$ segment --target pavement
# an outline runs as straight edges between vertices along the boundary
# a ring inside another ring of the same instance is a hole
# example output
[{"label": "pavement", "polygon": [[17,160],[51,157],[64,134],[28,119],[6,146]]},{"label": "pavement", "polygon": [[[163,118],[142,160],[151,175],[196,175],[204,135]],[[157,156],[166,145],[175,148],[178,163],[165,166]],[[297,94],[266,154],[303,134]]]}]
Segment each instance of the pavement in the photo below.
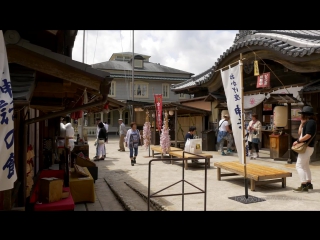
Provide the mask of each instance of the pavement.
[{"label": "pavement", "polygon": [[[223,157],[218,151],[202,151],[214,155],[210,160],[211,167],[207,169],[207,194],[205,202],[205,194],[198,192],[205,189],[205,176],[204,165],[188,162],[188,169],[184,171],[184,179],[191,184],[184,183],[184,193],[197,193],[197,194],[180,195],[156,197],[150,199],[149,211],[259,211],[315,211],[320,210],[320,161],[309,163],[313,179],[314,190],[307,193],[294,193],[293,189],[301,185],[295,167],[295,163],[289,164],[285,161],[276,161],[271,159],[268,151],[260,151],[260,158],[251,161],[258,164],[292,172],[292,177],[287,177],[286,188],[282,188],[280,183],[274,183],[256,186],[256,191],[250,191],[250,184],[248,184],[248,202],[244,203],[238,200],[246,196],[245,186],[243,177],[237,176],[223,177],[221,181],[217,181],[217,170],[213,162],[230,161],[239,161],[236,152]],[[169,160],[153,161],[150,165],[150,179],[149,178],[149,161],[153,160],[151,150],[140,147],[136,164],[131,166],[128,147],[125,152],[118,151],[119,136],[111,135],[106,146],[107,152],[105,160],[95,161],[99,169],[98,179],[95,183],[96,199],[95,203],[77,203],[74,211],[148,211],[147,199],[148,193],[148,181],[150,181],[150,194],[162,191],[156,194],[180,194],[183,190],[182,179],[183,169],[182,162],[175,161],[172,165]],[[94,138],[88,138],[90,160],[95,156]],[[160,156],[153,158],[159,159]]]}]

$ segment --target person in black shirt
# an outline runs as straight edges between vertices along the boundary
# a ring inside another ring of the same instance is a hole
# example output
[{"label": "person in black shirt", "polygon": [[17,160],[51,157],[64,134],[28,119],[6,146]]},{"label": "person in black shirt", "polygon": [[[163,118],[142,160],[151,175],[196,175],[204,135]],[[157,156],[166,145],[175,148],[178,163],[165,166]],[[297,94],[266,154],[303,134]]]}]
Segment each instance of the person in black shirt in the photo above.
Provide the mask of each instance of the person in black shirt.
[{"label": "person in black shirt", "polygon": [[189,127],[189,131],[185,136],[185,141],[186,143],[187,139],[193,139],[193,136],[196,129],[196,127],[192,126]]},{"label": "person in black shirt", "polygon": [[297,141],[293,142],[293,146],[301,142],[308,142],[312,138],[305,152],[303,153],[299,153],[297,158],[296,167],[301,183],[301,186],[295,189],[294,188],[294,192],[308,192],[309,190],[313,190],[313,186],[311,182],[312,178],[311,177],[311,173],[309,165],[311,155],[313,154],[314,150],[315,139],[314,135],[316,134],[316,118],[315,114],[318,114],[313,112],[313,107],[309,106],[304,106],[302,110],[299,114],[301,114],[301,123],[299,127],[298,133],[299,137]]},{"label": "person in black shirt", "polygon": [[107,137],[107,133],[105,128],[103,122],[101,122],[98,124],[99,130],[100,128],[98,135],[98,156],[99,156],[98,160],[104,160],[104,156],[106,155],[105,148],[105,144]]}]

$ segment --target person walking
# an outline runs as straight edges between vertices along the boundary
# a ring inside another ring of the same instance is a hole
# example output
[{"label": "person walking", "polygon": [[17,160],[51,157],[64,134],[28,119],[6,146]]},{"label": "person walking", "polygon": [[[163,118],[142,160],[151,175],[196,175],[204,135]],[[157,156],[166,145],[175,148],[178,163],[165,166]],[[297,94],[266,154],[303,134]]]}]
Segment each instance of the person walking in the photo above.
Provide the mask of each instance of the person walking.
[{"label": "person walking", "polygon": [[[189,139],[193,139],[195,131],[196,131],[196,127],[194,126],[190,126],[189,129],[190,130],[186,133],[185,138],[185,145],[187,141]],[[196,163],[199,161],[196,159],[191,161]]]},{"label": "person walking", "polygon": [[230,127],[229,120],[231,118],[227,114],[223,116],[224,118],[219,121],[219,130],[217,138],[217,143],[219,146],[220,151],[222,156],[226,156],[226,154],[223,149],[224,145],[224,140],[227,140],[227,153],[231,153],[234,151],[231,149],[233,142],[232,131]]},{"label": "person walking", "polygon": [[[98,142],[98,138],[100,129],[99,124],[101,122],[101,118],[96,118],[96,123],[97,127],[96,132],[96,139],[95,143],[96,149],[96,156],[94,158],[95,160],[99,160],[98,149],[99,145]],[[106,152],[106,148],[105,150],[104,148],[104,152]],[[105,157],[105,156],[106,155],[102,156]],[[103,147],[105,148],[105,146]]]},{"label": "person walking", "polygon": [[[258,117],[258,115],[256,114],[252,114],[251,120],[248,125],[247,129],[249,134],[248,137],[248,143],[249,151],[248,156],[252,159],[259,158],[259,144],[261,141],[262,134],[261,133],[261,126],[262,126],[261,122],[257,119]],[[255,150],[255,155],[253,155],[252,150],[253,147]]]},{"label": "person walking", "polygon": [[305,153],[299,153],[297,157],[296,165],[296,169],[300,179],[301,185],[297,188],[292,191],[296,192],[308,192],[309,190],[313,190],[313,184],[311,183],[312,179],[310,168],[309,166],[310,158],[314,151],[315,137],[317,131],[317,127],[316,122],[317,119],[315,115],[318,114],[313,112],[313,107],[309,106],[304,106],[302,110],[299,114],[301,114],[301,122],[298,131],[299,138],[294,142],[293,141],[293,146],[301,142],[308,142],[312,138],[306,149]]},{"label": "person walking", "polygon": [[98,141],[98,157],[99,155],[98,160],[104,160],[105,158],[106,153],[105,148],[106,137],[107,135],[105,127],[103,122],[101,122],[98,124],[99,128]]},{"label": "person walking", "polygon": [[118,151],[124,152],[125,150],[124,143],[124,139],[127,133],[127,132],[124,122],[123,124],[123,119],[119,119],[118,121],[119,125],[119,132],[120,138],[119,143],[119,147]]},{"label": "person walking", "polygon": [[137,128],[137,126],[135,122],[130,123],[131,129],[128,130],[126,134],[125,141],[125,146],[129,148],[130,152],[130,158],[132,167],[136,162],[136,158],[138,155],[138,146],[142,145],[141,144],[141,139],[140,132]]}]

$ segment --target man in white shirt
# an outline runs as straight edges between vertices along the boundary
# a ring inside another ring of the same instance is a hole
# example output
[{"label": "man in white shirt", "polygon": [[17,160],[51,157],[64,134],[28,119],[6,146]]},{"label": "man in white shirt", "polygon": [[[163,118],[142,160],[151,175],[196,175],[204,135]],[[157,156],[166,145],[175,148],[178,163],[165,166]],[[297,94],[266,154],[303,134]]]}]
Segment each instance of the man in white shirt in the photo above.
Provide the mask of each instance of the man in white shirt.
[{"label": "man in white shirt", "polygon": [[119,147],[118,151],[125,152],[124,141],[124,139],[126,135],[127,131],[124,122],[123,124],[123,119],[119,119],[118,121],[119,125],[119,134],[120,138],[119,143]]},{"label": "man in white shirt", "polygon": [[231,148],[231,147],[233,143],[232,131],[230,127],[229,120],[230,119],[229,115],[224,115],[224,118],[219,121],[219,132],[217,138],[217,143],[219,146],[220,151],[221,149],[221,155],[225,156],[226,154],[223,149],[224,144],[224,140],[227,140],[227,153],[231,153],[233,152]]}]

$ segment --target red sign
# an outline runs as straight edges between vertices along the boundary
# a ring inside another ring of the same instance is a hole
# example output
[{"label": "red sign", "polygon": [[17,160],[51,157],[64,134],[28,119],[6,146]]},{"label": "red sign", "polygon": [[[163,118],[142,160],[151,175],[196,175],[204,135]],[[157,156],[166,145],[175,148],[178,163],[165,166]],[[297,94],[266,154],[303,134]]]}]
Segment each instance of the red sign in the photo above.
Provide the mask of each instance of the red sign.
[{"label": "red sign", "polygon": [[162,125],[162,94],[154,94],[155,105],[156,113],[156,125],[159,131],[160,132]]},{"label": "red sign", "polygon": [[258,76],[257,77],[257,81],[256,88],[270,88],[270,72],[266,72],[268,73],[264,73]]}]

